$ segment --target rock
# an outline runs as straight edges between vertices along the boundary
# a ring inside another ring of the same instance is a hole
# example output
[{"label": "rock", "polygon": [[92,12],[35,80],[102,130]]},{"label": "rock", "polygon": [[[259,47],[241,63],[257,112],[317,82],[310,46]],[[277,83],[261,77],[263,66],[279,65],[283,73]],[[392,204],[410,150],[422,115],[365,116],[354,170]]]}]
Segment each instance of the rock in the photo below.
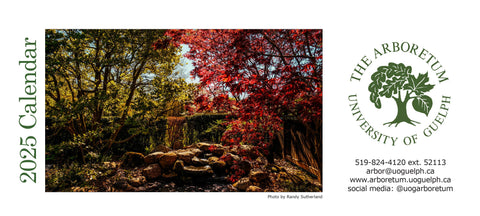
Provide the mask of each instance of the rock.
[{"label": "rock", "polygon": [[225,148],[220,144],[213,144],[202,142],[198,142],[196,146],[197,148],[204,152],[211,152],[217,155],[219,154],[221,155],[225,152]]},{"label": "rock", "polygon": [[234,187],[241,191],[246,191],[246,190],[251,184],[250,179],[247,177],[245,177],[240,179],[232,185],[234,186]]},{"label": "rock", "polygon": [[173,168],[173,170],[177,173],[179,174],[183,172],[184,168],[184,164],[183,160],[178,160],[174,163]]},{"label": "rock", "polygon": [[212,156],[208,158],[208,160],[209,164],[213,163],[219,160],[219,158],[215,156]]},{"label": "rock", "polygon": [[161,174],[162,169],[161,168],[159,164],[155,163],[153,164],[151,164],[147,167],[142,170],[142,174],[149,180],[158,178]]},{"label": "rock", "polygon": [[119,164],[116,162],[103,162],[103,166],[106,168],[111,169],[115,169],[119,168]]},{"label": "rock", "polygon": [[171,173],[164,173],[163,172],[162,177],[168,179],[174,178],[178,176],[177,173],[173,172],[169,172]]},{"label": "rock", "polygon": [[157,163],[159,162],[159,158],[165,154],[162,152],[155,152],[150,154],[149,153],[146,157],[145,155],[145,162],[147,165],[150,164]]},{"label": "rock", "polygon": [[231,154],[233,158],[234,161],[240,161],[241,160],[240,156],[233,154]]},{"label": "rock", "polygon": [[245,173],[249,173],[251,169],[252,166],[251,166],[250,162],[249,162],[245,160],[241,160],[238,164],[240,169],[245,171]]},{"label": "rock", "polygon": [[171,151],[171,149],[164,145],[157,145],[154,149],[155,152],[161,152],[165,153]]},{"label": "rock", "polygon": [[241,158],[237,155],[230,153],[228,153],[223,156],[224,160],[229,166],[233,165],[236,160],[237,162],[241,160]]},{"label": "rock", "polygon": [[249,186],[246,190],[246,192],[263,192],[263,191],[260,187],[251,185],[252,186]]},{"label": "rock", "polygon": [[253,146],[251,145],[238,145],[234,147],[230,150],[230,151],[235,154],[240,155],[242,155],[239,153],[244,152],[248,152],[252,150],[253,148]]},{"label": "rock", "polygon": [[194,153],[194,155],[198,157],[199,156],[203,153],[202,150],[201,150],[197,148],[192,148],[187,150],[189,150],[189,151]]},{"label": "rock", "polygon": [[184,175],[188,176],[197,177],[211,177],[213,174],[214,173],[211,167],[207,165],[199,167],[191,166],[185,166],[184,169]]},{"label": "rock", "polygon": [[218,156],[222,156],[225,152],[226,151],[224,147],[221,145],[218,144],[214,145],[214,146],[212,151],[210,151],[214,154],[212,155]]},{"label": "rock", "polygon": [[117,180],[114,184],[114,186],[122,191],[134,191],[135,189],[134,187],[130,185],[125,177],[121,177],[121,178]]},{"label": "rock", "polygon": [[231,149],[230,152],[235,154],[243,156],[247,156],[254,160],[257,159],[258,155],[255,150],[254,146],[250,145],[240,145]]},{"label": "rock", "polygon": [[163,169],[168,169],[172,168],[177,158],[177,155],[173,152],[167,152],[169,153],[165,153],[159,157],[159,163]]},{"label": "rock", "polygon": [[226,162],[221,160],[218,160],[214,162],[210,164],[210,165],[215,172],[218,173],[225,173],[226,167]]},{"label": "rock", "polygon": [[269,176],[267,172],[260,170],[251,170],[249,174],[249,177],[251,181],[256,182],[262,182],[268,179],[268,175]]},{"label": "rock", "polygon": [[138,177],[134,177],[128,180],[128,183],[133,186],[136,187],[138,187],[144,185],[146,182],[146,178],[144,176],[140,176]]},{"label": "rock", "polygon": [[193,144],[185,146],[184,147],[183,149],[192,149],[197,147],[197,145],[196,144]]},{"label": "rock", "polygon": [[197,166],[203,166],[208,165],[208,160],[206,159],[200,159],[197,157],[193,157],[192,160],[192,165]]},{"label": "rock", "polygon": [[208,158],[208,163],[216,173],[224,173],[226,168],[226,162],[219,159],[218,157],[213,156]]},{"label": "rock", "polygon": [[198,142],[200,143],[197,143],[196,147],[201,150],[205,152],[205,151],[209,151],[209,149],[212,144],[207,143],[203,142]]},{"label": "rock", "polygon": [[136,192],[145,192],[146,191],[146,187],[142,186],[141,186],[137,188]]},{"label": "rock", "polygon": [[195,153],[190,151],[182,150],[178,150],[177,152],[176,150],[177,159],[181,160],[185,163],[187,164],[191,164],[192,162],[192,158],[195,157]]},{"label": "rock", "polygon": [[125,167],[133,167],[142,166],[144,163],[144,155],[140,153],[136,152],[128,152],[124,154],[122,162],[122,166]]}]

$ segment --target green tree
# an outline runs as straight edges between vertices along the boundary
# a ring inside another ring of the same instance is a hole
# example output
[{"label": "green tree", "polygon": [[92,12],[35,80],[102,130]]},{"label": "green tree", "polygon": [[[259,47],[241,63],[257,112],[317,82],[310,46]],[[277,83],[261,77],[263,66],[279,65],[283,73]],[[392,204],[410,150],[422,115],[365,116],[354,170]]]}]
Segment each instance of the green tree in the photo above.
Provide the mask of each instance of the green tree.
[{"label": "green tree", "polygon": [[412,125],[419,124],[419,122],[410,119],[407,114],[407,104],[410,99],[413,99],[412,104],[413,108],[418,112],[423,113],[428,116],[433,104],[432,100],[426,93],[433,89],[434,85],[426,83],[429,81],[428,72],[423,74],[421,73],[416,76],[413,75],[411,66],[406,66],[403,64],[389,63],[388,66],[382,66],[378,67],[377,71],[373,73],[371,77],[372,83],[369,84],[368,89],[370,92],[370,101],[374,104],[376,108],[380,109],[382,105],[381,102],[380,97],[391,98],[395,100],[397,107],[397,113],[396,117],[393,121],[383,124],[390,126],[394,124],[396,127],[400,123],[404,122]]},{"label": "green tree", "polygon": [[[85,141],[87,145],[98,145],[102,148],[109,149],[113,144],[125,142],[132,138],[135,134],[124,140],[117,140],[118,135],[129,116],[145,116],[153,106],[160,105],[156,97],[166,92],[158,93],[158,80],[175,83],[182,82],[173,75],[180,58],[180,48],[170,45],[159,48],[153,46],[157,41],[166,38],[163,30],[46,30],[46,116],[55,117],[60,124],[74,136],[93,134],[90,138]],[[108,118],[112,119],[112,123],[106,127],[101,119]],[[178,92],[184,89],[173,89]]]}]

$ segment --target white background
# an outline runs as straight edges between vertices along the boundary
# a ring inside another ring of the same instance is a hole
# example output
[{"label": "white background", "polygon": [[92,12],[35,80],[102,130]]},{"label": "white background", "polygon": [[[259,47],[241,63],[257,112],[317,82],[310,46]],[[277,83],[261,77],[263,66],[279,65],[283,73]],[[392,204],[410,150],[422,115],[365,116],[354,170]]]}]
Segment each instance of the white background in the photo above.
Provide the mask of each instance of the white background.
[{"label": "white background", "polygon": [[[0,77],[1,106],[0,184],[2,188],[0,206],[0,215],[118,215],[145,214],[162,215],[167,212],[181,215],[196,214],[259,215],[302,215],[307,213],[321,215],[453,215],[473,215],[478,214],[478,157],[480,150],[478,138],[479,104],[477,96],[479,47],[478,6],[471,1],[405,1],[388,3],[384,1],[258,1],[251,0],[228,3],[224,1],[113,1],[109,2],[87,0],[70,3],[66,1],[17,1],[13,3],[1,3]],[[324,29],[324,184],[323,200],[268,200],[265,193],[44,193],[44,111],[44,32],[45,28],[319,28]],[[348,81],[354,67],[365,54],[371,55],[371,50],[383,43],[392,41],[409,41],[426,48],[436,56],[447,70],[452,98],[452,105],[445,123],[435,135],[419,145],[391,147],[374,142],[360,130],[349,109],[347,97],[351,92]],[[354,167],[355,158],[405,158],[409,159],[444,158],[449,162],[442,174],[453,177],[454,193],[346,193],[349,177],[361,176],[363,168]],[[21,129],[17,122],[24,105],[18,102],[24,91],[24,70],[17,62],[23,59],[25,37],[37,39],[39,56],[37,60],[37,93],[38,124],[34,131]],[[34,134],[38,141],[38,183],[34,185],[19,183],[19,138]]]}]

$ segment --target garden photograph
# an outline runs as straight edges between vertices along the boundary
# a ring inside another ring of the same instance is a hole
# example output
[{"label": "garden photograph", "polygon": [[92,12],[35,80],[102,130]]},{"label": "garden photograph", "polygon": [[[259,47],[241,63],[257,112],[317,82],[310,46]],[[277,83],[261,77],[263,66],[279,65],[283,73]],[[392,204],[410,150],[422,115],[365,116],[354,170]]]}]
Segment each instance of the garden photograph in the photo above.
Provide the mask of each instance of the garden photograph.
[{"label": "garden photograph", "polygon": [[323,155],[322,126],[323,41],[321,29],[45,29],[45,192],[322,192]]}]

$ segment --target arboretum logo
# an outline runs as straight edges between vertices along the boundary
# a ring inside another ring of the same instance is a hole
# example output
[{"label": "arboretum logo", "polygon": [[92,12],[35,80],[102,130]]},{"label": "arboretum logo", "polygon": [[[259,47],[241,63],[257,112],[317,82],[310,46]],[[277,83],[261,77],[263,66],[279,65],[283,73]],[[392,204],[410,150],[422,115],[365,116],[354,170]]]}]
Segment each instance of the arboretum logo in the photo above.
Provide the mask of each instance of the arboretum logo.
[{"label": "arboretum logo", "polygon": [[373,140],[380,143],[393,146],[401,144],[408,145],[415,144],[423,138],[432,136],[445,122],[452,98],[444,92],[448,87],[448,79],[446,70],[435,56],[426,49],[416,44],[408,42],[392,42],[382,44],[378,47],[373,48],[371,55],[366,55],[359,60],[350,77],[350,82],[354,91],[348,97],[351,114],[358,125],[365,134]]}]

